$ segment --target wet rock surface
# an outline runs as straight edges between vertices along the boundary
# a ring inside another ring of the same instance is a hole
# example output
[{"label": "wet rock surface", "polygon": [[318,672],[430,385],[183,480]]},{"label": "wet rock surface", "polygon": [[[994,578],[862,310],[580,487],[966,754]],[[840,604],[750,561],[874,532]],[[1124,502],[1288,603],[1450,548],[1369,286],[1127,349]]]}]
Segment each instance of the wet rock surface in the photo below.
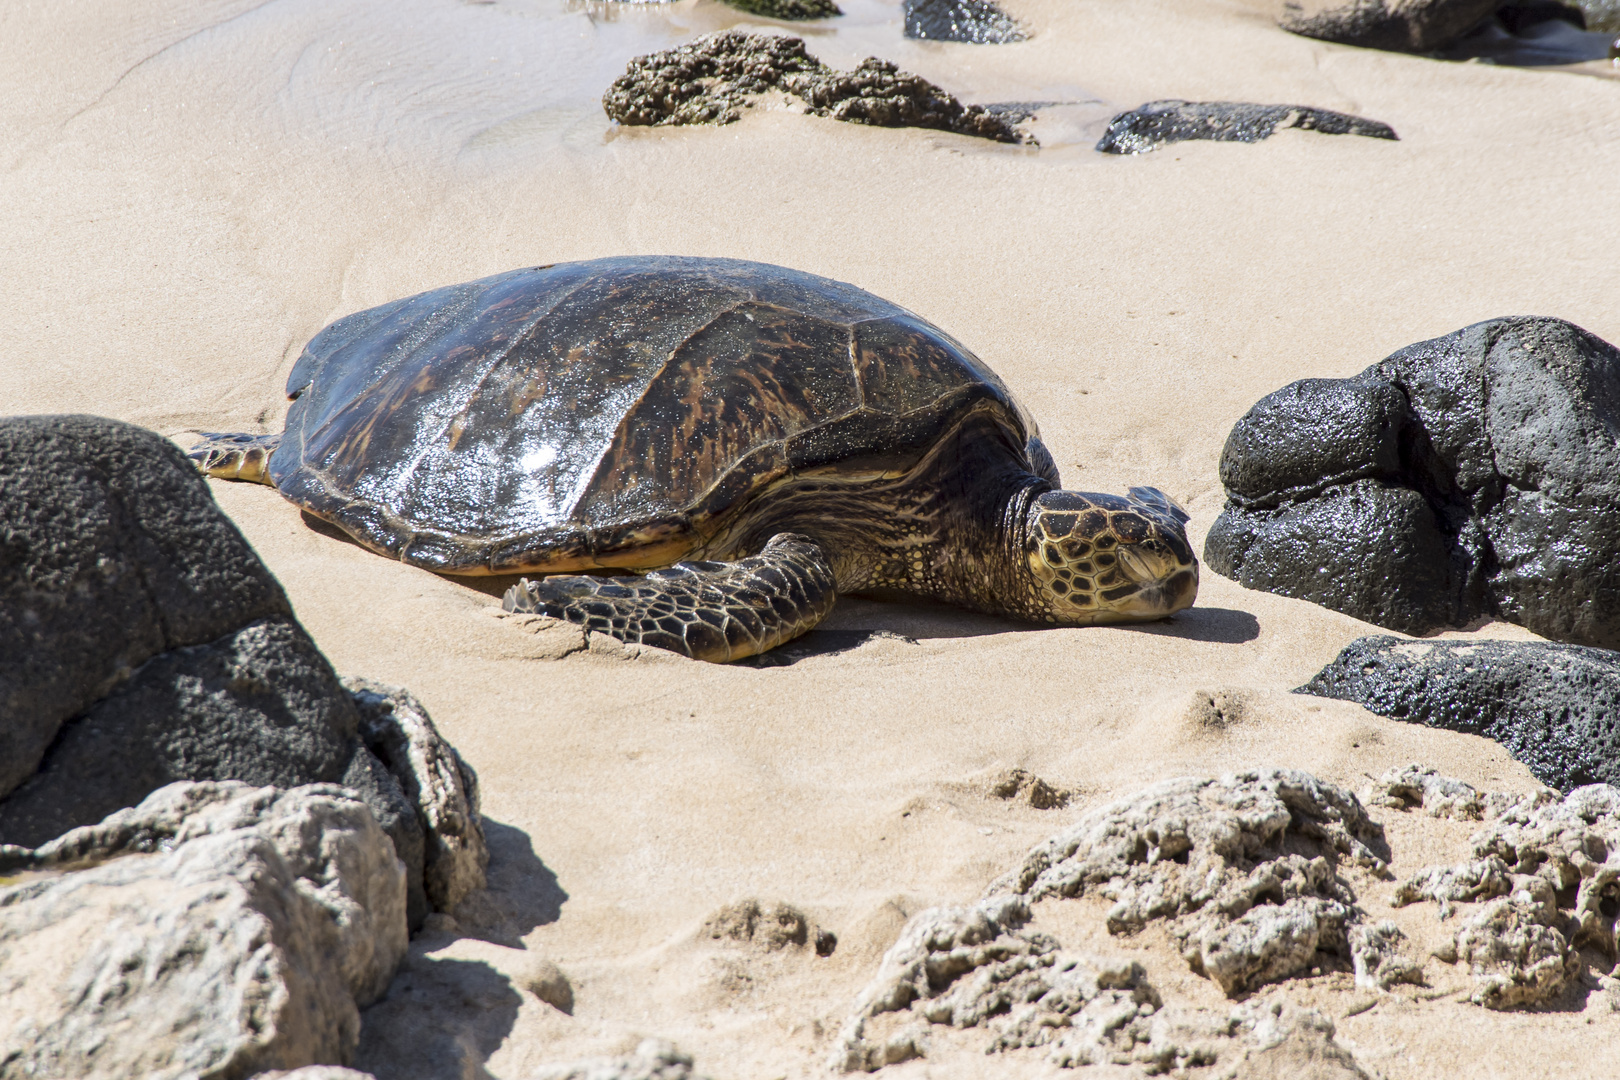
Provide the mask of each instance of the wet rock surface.
[{"label": "wet rock surface", "polygon": [[904,36],[917,39],[985,44],[1000,44],[1025,40],[1026,36],[1016,21],[991,0],[904,0]]},{"label": "wet rock surface", "polygon": [[723,0],[730,6],[753,15],[787,21],[809,21],[839,16],[844,14],[833,0]]},{"label": "wet rock surface", "polygon": [[1232,428],[1220,461],[1228,504],[1206,538],[1205,559],[1211,569],[1252,588],[1300,598],[1413,635],[1491,615],[1516,622],[1549,639],[1610,648],[1620,645],[1620,350],[1562,319],[1519,317],[1490,320],[1403,349],[1351,379],[1303,379],[1265,397]]},{"label": "wet rock surface", "polygon": [[1266,105],[1230,102],[1193,102],[1171,99],[1151,102],[1115,117],[1094,149],[1109,154],[1142,154],[1175,142],[1194,140],[1257,142],[1269,138],[1278,131],[1290,128],[1337,135],[1348,134],[1390,140],[1398,139],[1394,131],[1386,124],[1324,109],[1290,105]]},{"label": "wet rock surface", "polygon": [[1404,52],[1426,52],[1452,42],[1493,13],[1500,0],[1350,0],[1343,2],[1308,0],[1289,0],[1279,24],[1283,29],[1312,38],[1361,47]]},{"label": "wet rock surface", "polygon": [[1297,692],[1355,702],[1383,716],[1486,737],[1497,741],[1544,783],[1564,790],[1596,782],[1620,785],[1620,652],[1579,646],[1523,641],[1412,641],[1382,636],[1357,639]]},{"label": "wet rock surface", "polygon": [[[1616,917],[1620,910],[1620,792],[1605,784],[1578,788],[1562,798],[1549,789],[1522,796],[1494,794],[1474,797],[1485,813],[1486,826],[1470,837],[1471,859],[1455,865],[1428,867],[1398,883],[1394,901],[1397,906],[1427,901],[1436,902],[1441,919],[1451,918],[1462,903],[1481,905],[1464,916],[1443,961],[1466,964],[1473,980],[1469,1000],[1493,1010],[1538,1005],[1558,999],[1576,984],[1581,965],[1578,950],[1587,945],[1611,957],[1616,952]],[[1472,788],[1460,781],[1439,778],[1450,791],[1446,800]]]},{"label": "wet rock surface", "polygon": [[406,949],[406,872],[366,804],[335,785],[313,785],[286,791],[234,783],[180,783],[164,787],[138,805],[37,848],[0,847],[0,967],[0,1075],[134,1077],[250,1076],[258,1071],[347,1062],[359,1041],[359,1008],[381,995]]},{"label": "wet rock surface", "polygon": [[1006,142],[1026,141],[1009,120],[979,106],[964,106],[942,88],[872,56],[848,73],[831,69],[806,53],[802,38],[726,31],[701,37],[675,48],[634,59],[604,95],[603,106],[609,117],[625,125],[727,124],[736,120],[758,95],[777,91],[798,99],[809,114],[878,126],[930,128]]},{"label": "wet rock surface", "polygon": [[1291,1066],[1322,1061],[1322,1076],[1364,1077],[1349,1051],[1333,1042],[1334,1025],[1318,1012],[1297,1008],[1283,999],[1255,1000],[1226,1013],[1165,1005],[1137,962],[1068,954],[1054,937],[1026,928],[1032,914],[1026,898],[1006,895],[985,898],[972,905],[928,909],[909,920],[836,1041],[829,1065],[838,1072],[870,1071],[929,1053],[929,1025],[989,1029],[988,1054],[1044,1046],[1049,1062],[1064,1067],[1095,1065],[1140,1066],[1150,1075],[1219,1064],[1228,1076],[1266,1054]]},{"label": "wet rock surface", "polygon": [[482,882],[483,841],[478,826],[475,777],[405,692],[360,681],[351,694],[292,614],[280,586],[210,497],[206,483],[180,450],[155,434],[118,421],[72,416],[0,420],[0,510],[5,524],[0,576],[0,749],[0,843],[36,847],[74,828],[91,824],[175,781],[236,781],[287,788],[313,783],[340,783],[360,793],[408,867],[411,924],[418,925],[431,905],[453,905]]},{"label": "wet rock surface", "polygon": [[1298,771],[1274,770],[1209,779],[1180,779],[1157,784],[1134,797],[1093,811],[1028,855],[1021,867],[993,883],[990,892],[1029,897],[1098,895],[1114,902],[1106,917],[1110,933],[1129,934],[1161,920],[1189,966],[1232,996],[1295,975],[1321,963],[1319,952],[1354,967],[1358,983],[1382,987],[1414,977],[1416,968],[1400,956],[1400,934],[1392,927],[1370,924],[1340,870],[1352,864],[1379,876],[1387,874],[1382,835],[1353,794]]}]

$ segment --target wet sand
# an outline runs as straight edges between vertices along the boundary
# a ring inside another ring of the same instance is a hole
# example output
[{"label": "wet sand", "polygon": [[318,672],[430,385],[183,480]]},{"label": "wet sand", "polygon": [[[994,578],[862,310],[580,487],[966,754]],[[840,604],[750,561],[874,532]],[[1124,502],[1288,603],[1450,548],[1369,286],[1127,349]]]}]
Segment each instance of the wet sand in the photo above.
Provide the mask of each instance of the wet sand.
[{"label": "wet sand", "polygon": [[[1216,462],[1229,427],[1257,398],[1297,377],[1351,375],[1403,345],[1501,314],[1556,315],[1620,342],[1619,82],[1574,73],[1450,63],[1338,47],[1286,35],[1261,3],[1010,0],[1004,5],[1035,32],[1024,44],[979,46],[904,41],[898,4],[850,0],[850,27],[804,28],[810,52],[840,68],[876,53],[975,101],[1075,101],[1037,126],[1039,150],[916,130],[872,130],[765,107],[721,129],[612,130],[596,101],[630,56],[724,26],[761,24],[706,0],[657,7],[437,0],[243,3],[10,6],[0,16],[0,198],[9,210],[0,254],[5,412],[99,412],[163,430],[279,430],[284,379],[304,342],[331,319],[401,295],[522,265],[625,253],[717,255],[773,261],[861,285],[936,322],[991,364],[1037,417],[1068,487],[1109,492],[1151,482],[1188,507],[1196,546],[1223,504]],[[826,625],[825,652],[762,668],[584,654],[545,660],[546,641],[493,614],[497,600],[478,588],[389,562],[312,526],[270,488],[213,482],[215,496],[282,580],[302,620],[341,672],[408,685],[480,773],[496,862],[483,906],[417,944],[411,977],[430,991],[431,1009],[398,997],[376,1021],[362,1064],[394,1077],[442,1058],[512,1079],[543,1062],[626,1049],[644,1035],[672,1038],[717,1080],[820,1075],[831,1038],[906,916],[930,904],[966,901],[1081,810],[1167,777],[1273,765],[1304,768],[1355,789],[1386,768],[1419,760],[1488,790],[1529,790],[1534,781],[1490,742],[1386,721],[1351,705],[1288,694],[1370,626],[1302,602],[1247,591],[1205,569],[1198,607],[1164,624],[1045,630],[942,608],[844,600]],[[1607,1076],[1620,1055],[1620,1020],[1596,993],[1562,1010],[1510,1015],[1402,990],[1345,1019],[1360,996],[1326,977],[1285,987],[1333,1016],[1362,1063],[1391,1077]],[[1259,145],[1187,143],[1132,159],[1091,152],[1109,114],[1169,97],[1315,105],[1390,123],[1400,142],[1286,131]],[[792,903],[839,936],[837,952],[761,955],[715,945],[698,928],[720,905],[749,896]],[[988,1058],[971,1030],[893,1076],[1051,1075],[1038,1050]],[[1400,872],[1464,855],[1466,828],[1382,811]],[[1141,957],[1166,997],[1219,1006],[1219,994],[1151,933],[1111,944]],[[982,778],[1014,765],[1079,793],[1069,808],[1041,811],[986,798]],[[556,962],[575,983],[572,1016],[512,987],[539,957]],[[1195,691],[1246,693],[1244,721],[1214,732],[1188,718]],[[1082,902],[1043,902],[1041,918],[1076,926],[1100,914]],[[1432,907],[1394,913],[1414,938],[1435,933]],[[1431,960],[1434,986],[1461,976]]]}]

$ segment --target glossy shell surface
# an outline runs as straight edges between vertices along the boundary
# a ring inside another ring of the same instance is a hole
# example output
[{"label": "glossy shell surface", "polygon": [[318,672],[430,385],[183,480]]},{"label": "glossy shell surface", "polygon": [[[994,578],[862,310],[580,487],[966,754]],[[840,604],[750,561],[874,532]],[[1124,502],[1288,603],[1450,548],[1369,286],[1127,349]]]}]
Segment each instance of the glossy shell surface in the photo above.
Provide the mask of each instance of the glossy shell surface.
[{"label": "glossy shell surface", "polygon": [[466,573],[668,565],[697,547],[743,507],[800,478],[892,479],[904,475],[969,412],[988,416],[1007,432],[1006,446],[1023,447],[1036,428],[996,375],[953,339],[921,318],[853,286],[771,265],[718,259],[631,257],[523,269],[414,296],[345,317],[315,336],[291,372],[286,433],[270,464],[270,475],[287,498],[338,524],[368,547],[428,568]]}]

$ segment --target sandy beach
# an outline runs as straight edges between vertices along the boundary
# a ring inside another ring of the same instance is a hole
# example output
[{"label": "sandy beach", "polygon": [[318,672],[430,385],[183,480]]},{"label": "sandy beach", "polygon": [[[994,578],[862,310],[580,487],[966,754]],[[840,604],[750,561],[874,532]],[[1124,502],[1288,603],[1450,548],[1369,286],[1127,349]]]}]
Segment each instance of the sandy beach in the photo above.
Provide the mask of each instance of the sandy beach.
[{"label": "sandy beach", "polygon": [[[630,58],[719,28],[772,26],[709,0],[643,5],[550,0],[15,2],[0,9],[0,296],[0,405],[6,414],[88,412],[140,423],[189,445],[195,431],[280,431],[286,376],[306,341],[331,320],[396,297],[525,265],[621,254],[686,254],[766,260],[859,285],[945,328],[998,372],[1038,420],[1068,487],[1103,492],[1152,483],[1187,507],[1195,550],[1224,503],[1216,462],[1230,426],[1261,396],[1297,378],[1349,376],[1405,345],[1499,315],[1555,315],[1620,343],[1620,80],[1592,71],[1514,69],[1352,49],[1285,34],[1259,0],[1007,0],[1032,37],[999,47],[904,39],[897,2],[849,0],[845,19],[798,28],[812,54],[838,68],[877,54],[975,103],[1061,101],[1033,123],[1040,147],[822,120],[767,102],[723,128],[616,129],[599,99]],[[369,554],[263,486],[210,481],[214,496],[287,589],[299,617],[339,671],[410,687],[480,776],[493,858],[490,893],[416,941],[402,990],[369,1014],[358,1065],[380,1076],[524,1077],[543,1063],[624,1051],[648,1035],[674,1040],[714,1080],[822,1076],[833,1037],[907,916],[932,905],[966,902],[1079,813],[1167,778],[1285,765],[1356,790],[1386,769],[1420,761],[1487,791],[1532,791],[1537,781],[1493,742],[1386,720],[1351,704],[1290,694],[1354,639],[1382,630],[1302,601],[1246,590],[1204,568],[1197,606],[1161,624],[1047,630],[945,608],[843,599],[826,624],[843,650],[734,667],[606,650],[571,653],[498,613],[501,581],[444,578]],[[1468,1003],[1461,974],[1430,960],[1429,984],[1373,997],[1336,973],[1287,982],[1290,998],[1326,1012],[1363,1066],[1393,1078],[1613,1076],[1620,1053],[1620,1017],[1595,993],[1580,1008],[1494,1013]],[[1314,105],[1389,123],[1399,142],[1287,130],[1256,145],[1190,142],[1131,158],[1091,150],[1110,115],[1162,97]],[[1035,921],[1068,944],[1138,958],[1167,997],[1219,1009],[1219,988],[1190,972],[1159,930],[1110,939],[1098,900],[1042,902]],[[763,954],[709,939],[703,921],[742,898],[791,903],[838,938],[836,951]],[[1106,1065],[1066,1074],[1030,1050],[986,1058],[983,1033],[942,1031],[929,1058],[885,1069],[894,1078],[1138,1074]],[[1382,810],[1398,875],[1464,855],[1470,824]],[[988,797],[986,779],[1015,766],[1074,793],[1067,807],[1041,810]],[[1423,948],[1441,933],[1431,905],[1390,910],[1387,882],[1361,898]],[[576,994],[571,1016],[520,988],[541,959],[566,971]],[[1197,720],[1198,693],[1241,699],[1241,717],[1222,729]],[[1527,637],[1499,622],[1456,635]]]}]

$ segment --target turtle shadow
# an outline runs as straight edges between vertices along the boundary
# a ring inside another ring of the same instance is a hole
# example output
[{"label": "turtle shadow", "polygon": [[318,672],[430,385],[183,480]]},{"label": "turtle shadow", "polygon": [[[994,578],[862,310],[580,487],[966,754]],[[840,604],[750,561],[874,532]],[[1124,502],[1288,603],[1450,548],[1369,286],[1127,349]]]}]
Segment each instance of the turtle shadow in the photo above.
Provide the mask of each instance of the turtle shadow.
[{"label": "turtle shadow", "polygon": [[453,912],[462,933],[510,948],[524,948],[522,939],[536,927],[556,922],[569,895],[561,886],[555,873],[534,853],[529,833],[485,816],[482,824],[490,857],[485,888],[467,897]]},{"label": "turtle shadow", "polygon": [[1250,612],[1224,608],[1195,606],[1158,621],[1145,623],[1124,623],[1114,625],[1116,629],[1180,638],[1185,640],[1225,644],[1242,644],[1257,639],[1260,633],[1259,620]]},{"label": "turtle shadow", "polygon": [[[869,596],[843,597],[828,619],[813,630],[766,653],[739,662],[738,666],[763,668],[791,666],[803,660],[847,653],[874,641],[891,640],[913,645],[932,639],[958,639],[1012,633],[1043,633],[1053,627],[977,613],[947,605],[913,601],[893,602]],[[1195,607],[1154,622],[1109,624],[1098,629],[1124,630],[1219,644],[1240,644],[1257,639],[1260,632],[1259,620],[1249,612],[1214,607]]]}]

